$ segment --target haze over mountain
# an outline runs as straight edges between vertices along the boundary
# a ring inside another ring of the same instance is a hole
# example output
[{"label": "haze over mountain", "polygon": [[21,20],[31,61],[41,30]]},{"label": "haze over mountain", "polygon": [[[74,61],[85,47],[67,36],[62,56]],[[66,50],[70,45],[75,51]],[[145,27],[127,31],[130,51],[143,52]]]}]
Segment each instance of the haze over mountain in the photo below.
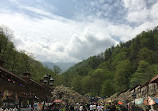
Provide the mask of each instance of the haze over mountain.
[{"label": "haze over mountain", "polygon": [[47,62],[42,62],[42,63],[45,67],[49,67],[48,68],[53,70],[53,66],[58,66],[62,71],[63,72],[67,70],[67,69],[71,67],[75,64],[77,63],[73,62],[58,62],[52,63],[54,62],[45,61]]}]

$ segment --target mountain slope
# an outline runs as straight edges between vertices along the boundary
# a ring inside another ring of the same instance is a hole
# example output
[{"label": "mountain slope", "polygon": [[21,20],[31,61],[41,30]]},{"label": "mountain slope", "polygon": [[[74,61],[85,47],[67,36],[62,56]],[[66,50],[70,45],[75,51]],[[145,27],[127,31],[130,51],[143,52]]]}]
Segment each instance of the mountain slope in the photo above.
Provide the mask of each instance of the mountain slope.
[{"label": "mountain slope", "polygon": [[5,62],[3,66],[3,67],[12,72],[18,76],[22,76],[23,74],[23,73],[27,72],[31,73],[32,77],[34,80],[39,82],[39,80],[43,79],[44,75],[49,73],[50,74],[51,74],[55,81],[54,80],[54,85],[56,85],[61,84],[60,77],[60,76],[55,73],[51,70],[47,68],[44,67],[41,62],[40,62],[36,60],[30,55],[27,54],[23,51],[17,51],[12,41],[11,41],[13,37],[13,34],[11,34],[12,30],[11,32],[8,27],[2,26],[4,27],[0,27],[0,59],[4,61]]},{"label": "mountain slope", "polygon": [[104,96],[108,96],[113,94],[113,93],[122,91],[140,84],[143,84],[149,80],[154,76],[158,74],[158,27],[157,27],[153,30],[151,30],[146,32],[144,31],[133,39],[125,43],[121,43],[115,47],[113,46],[102,53],[98,55],[90,57],[87,59],[77,64],[70,68],[65,72],[62,75],[64,79],[64,85],[67,86],[71,87],[76,91],[77,91],[82,94],[86,94]]}]

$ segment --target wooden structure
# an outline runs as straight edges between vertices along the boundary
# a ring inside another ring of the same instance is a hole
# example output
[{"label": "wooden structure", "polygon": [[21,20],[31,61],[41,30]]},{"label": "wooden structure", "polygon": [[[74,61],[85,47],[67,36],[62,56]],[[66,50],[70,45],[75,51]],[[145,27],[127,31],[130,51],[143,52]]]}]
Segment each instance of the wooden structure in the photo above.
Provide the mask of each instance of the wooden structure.
[{"label": "wooden structure", "polygon": [[[42,101],[45,99],[45,95],[51,96],[51,90],[53,89],[49,88],[46,88],[46,86],[42,84],[40,84],[31,79],[31,74],[29,73],[24,73],[22,77],[20,77],[11,72],[4,68],[3,67],[3,62],[4,61],[0,60],[0,103],[7,102],[7,101],[11,101],[18,104],[22,107],[26,107],[25,105],[33,103],[33,101],[36,97],[37,100],[37,98]],[[50,89],[46,92],[45,93],[46,89]],[[23,105],[20,104],[24,103],[23,104]],[[27,102],[29,101],[30,103]],[[0,105],[1,107],[1,103]]]}]

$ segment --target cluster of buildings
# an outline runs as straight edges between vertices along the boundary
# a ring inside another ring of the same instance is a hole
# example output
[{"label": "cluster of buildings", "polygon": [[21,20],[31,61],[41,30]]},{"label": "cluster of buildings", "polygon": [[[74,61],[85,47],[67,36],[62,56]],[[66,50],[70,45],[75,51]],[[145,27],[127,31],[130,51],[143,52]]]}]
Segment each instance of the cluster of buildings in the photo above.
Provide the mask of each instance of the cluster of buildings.
[{"label": "cluster of buildings", "polygon": [[108,97],[109,100],[113,102],[114,101],[120,101],[128,103],[129,102],[137,100],[135,99],[144,98],[142,99],[149,97],[158,98],[158,75],[156,76],[150,80],[150,81],[143,85],[138,85],[134,87],[131,89],[125,90],[127,91],[122,91],[121,93],[112,95],[109,99]]},{"label": "cluster of buildings", "polygon": [[51,91],[54,89],[52,87],[48,87],[44,84],[42,83],[38,83],[31,79],[31,74],[29,73],[23,73],[23,76],[20,76],[20,77],[13,73],[3,67],[3,62],[4,61],[0,60],[0,107],[10,108],[11,107],[20,107],[25,108],[29,106],[30,105],[34,105],[32,104],[36,101],[42,101],[46,99],[46,95],[50,97],[52,97]]}]

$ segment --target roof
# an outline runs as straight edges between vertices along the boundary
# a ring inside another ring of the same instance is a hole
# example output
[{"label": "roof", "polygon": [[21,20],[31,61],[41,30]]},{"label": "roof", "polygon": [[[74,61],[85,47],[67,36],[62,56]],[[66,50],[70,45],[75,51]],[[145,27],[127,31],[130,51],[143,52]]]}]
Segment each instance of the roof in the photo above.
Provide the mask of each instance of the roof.
[{"label": "roof", "polygon": [[46,88],[44,86],[38,83],[31,79],[27,77],[23,77],[24,80],[28,82],[32,82],[34,84],[43,88]]},{"label": "roof", "polygon": [[136,86],[130,89],[130,91],[131,91],[137,87],[142,86],[140,85],[136,85]]},{"label": "roof", "polygon": [[158,75],[157,75],[151,79],[149,83],[158,83]]},{"label": "roof", "polygon": [[16,78],[22,82],[27,83],[28,83],[28,82],[21,78],[16,75],[8,70],[0,66],[0,70],[1,70],[5,72],[11,76],[15,78]]}]

